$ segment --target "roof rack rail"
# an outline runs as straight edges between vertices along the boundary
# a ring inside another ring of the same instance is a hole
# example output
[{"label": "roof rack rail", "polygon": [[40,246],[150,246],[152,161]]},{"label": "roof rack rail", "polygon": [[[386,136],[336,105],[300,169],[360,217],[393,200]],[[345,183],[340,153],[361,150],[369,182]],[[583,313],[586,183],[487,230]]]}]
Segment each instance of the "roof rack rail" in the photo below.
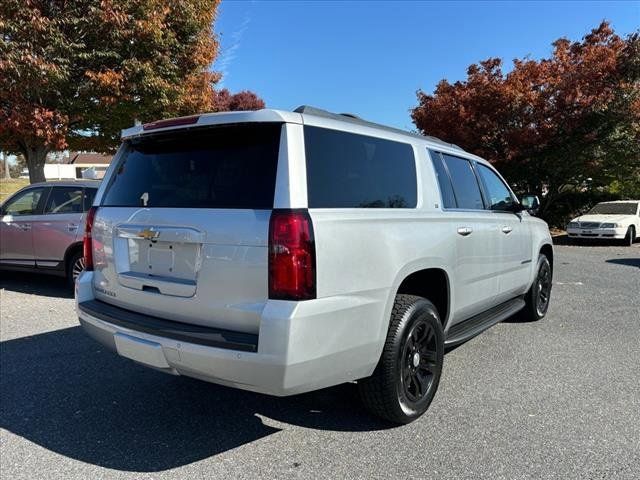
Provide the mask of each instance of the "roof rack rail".
[{"label": "roof rack rail", "polygon": [[462,148],[454,144],[446,142],[436,137],[423,135],[384,125],[368,121],[350,113],[335,113],[315,107],[307,105],[301,105],[292,112],[303,114],[311,115],[343,121],[385,130],[390,132],[397,133],[431,141],[452,148],[463,150]]}]

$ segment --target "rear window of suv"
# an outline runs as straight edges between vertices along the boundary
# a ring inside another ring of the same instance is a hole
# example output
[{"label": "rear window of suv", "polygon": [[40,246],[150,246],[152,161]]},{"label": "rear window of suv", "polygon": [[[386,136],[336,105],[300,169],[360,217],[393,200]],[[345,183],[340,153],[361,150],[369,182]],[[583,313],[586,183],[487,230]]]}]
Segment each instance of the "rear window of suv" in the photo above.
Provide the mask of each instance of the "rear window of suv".
[{"label": "rear window of suv", "polygon": [[310,126],[305,126],[304,130],[307,170],[308,202],[309,208],[415,208],[417,203],[416,167],[412,145],[379,138]]},{"label": "rear window of suv", "polygon": [[102,202],[102,206],[125,207],[224,208],[229,209],[271,209],[273,205],[281,126],[275,123],[263,123],[180,130],[146,135],[126,141],[116,171],[111,179]]}]

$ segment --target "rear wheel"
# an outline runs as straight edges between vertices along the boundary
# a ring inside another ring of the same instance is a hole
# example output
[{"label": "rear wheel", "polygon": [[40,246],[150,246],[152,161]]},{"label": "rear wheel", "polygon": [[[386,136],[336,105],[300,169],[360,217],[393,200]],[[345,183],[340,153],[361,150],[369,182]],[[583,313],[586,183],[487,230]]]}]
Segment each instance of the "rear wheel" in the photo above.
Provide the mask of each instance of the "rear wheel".
[{"label": "rear wheel", "polygon": [[544,254],[540,254],[538,260],[536,273],[536,277],[531,287],[525,296],[526,305],[522,312],[522,314],[527,321],[536,321],[541,319],[546,315],[549,305],[552,286],[552,271],[550,263],[548,259]]},{"label": "rear wheel", "polygon": [[358,381],[360,394],[366,408],[374,414],[395,423],[406,424],[420,417],[428,408],[437,390],[441,374],[444,355],[444,335],[438,312],[434,305],[424,298],[410,295],[397,295],[392,312],[388,334],[382,355],[372,377]]},{"label": "rear wheel", "polygon": [[82,251],[78,251],[69,257],[67,264],[67,280],[71,288],[74,288],[76,280],[85,268],[85,264],[83,255]]},{"label": "rear wheel", "polygon": [[624,240],[624,244],[627,246],[632,246],[634,242],[635,238],[635,230],[634,226],[629,226],[627,233]]}]

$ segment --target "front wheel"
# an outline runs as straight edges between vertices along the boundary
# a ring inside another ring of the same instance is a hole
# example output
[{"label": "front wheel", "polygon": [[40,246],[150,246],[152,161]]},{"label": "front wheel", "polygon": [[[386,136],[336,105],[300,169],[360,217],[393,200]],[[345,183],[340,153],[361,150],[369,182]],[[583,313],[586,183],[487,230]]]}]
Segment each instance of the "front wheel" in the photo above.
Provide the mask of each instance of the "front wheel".
[{"label": "front wheel", "polygon": [[380,360],[372,376],[358,382],[359,391],[365,407],[375,415],[398,424],[407,424],[421,416],[428,408],[438,388],[444,357],[444,335],[438,312],[434,305],[424,298],[410,295],[397,295],[392,312],[387,338]]},{"label": "front wheel", "polygon": [[551,265],[548,259],[544,254],[540,254],[538,260],[536,273],[536,277],[530,289],[525,295],[526,306],[521,313],[527,321],[536,321],[541,319],[546,315],[549,305],[552,286],[552,270]]}]

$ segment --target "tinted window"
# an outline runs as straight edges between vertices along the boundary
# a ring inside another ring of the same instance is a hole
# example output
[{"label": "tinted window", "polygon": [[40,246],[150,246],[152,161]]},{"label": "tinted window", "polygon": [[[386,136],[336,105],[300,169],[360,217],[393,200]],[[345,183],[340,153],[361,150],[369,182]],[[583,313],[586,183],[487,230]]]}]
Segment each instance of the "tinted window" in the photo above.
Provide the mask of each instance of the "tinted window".
[{"label": "tinted window", "polygon": [[451,176],[452,181],[458,209],[484,209],[481,192],[474,172],[471,163],[467,160],[461,158],[443,154],[444,160]]},{"label": "tinted window", "polygon": [[479,174],[485,186],[486,193],[488,194],[489,208],[493,210],[506,210],[515,202],[509,190],[502,180],[497,176],[493,170],[481,164],[477,164]]},{"label": "tinted window", "polygon": [[442,206],[445,208],[456,208],[456,202],[450,178],[442,162],[441,156],[438,152],[430,151],[432,161],[441,193],[442,201]]},{"label": "tinted window", "polygon": [[2,209],[5,215],[19,216],[30,215],[34,215],[39,213],[38,206],[41,200],[42,195],[45,189],[43,188],[32,188],[19,194],[4,205]]},{"label": "tinted window", "polygon": [[85,188],[84,195],[85,195],[84,202],[84,211],[86,211],[92,206],[97,190],[96,188]]},{"label": "tinted window", "polygon": [[80,213],[83,211],[82,199],[83,195],[83,187],[53,187],[47,201],[44,212],[46,214]]},{"label": "tinted window", "polygon": [[106,192],[102,206],[125,206],[219,208],[270,209],[273,205],[281,124],[247,124],[241,125],[183,130],[179,131],[147,135],[127,141],[116,171]]},{"label": "tinted window", "polygon": [[315,127],[305,127],[305,139],[308,191],[308,203],[310,208],[414,208],[417,202],[417,192],[415,162],[412,146],[407,144],[366,136]]}]

